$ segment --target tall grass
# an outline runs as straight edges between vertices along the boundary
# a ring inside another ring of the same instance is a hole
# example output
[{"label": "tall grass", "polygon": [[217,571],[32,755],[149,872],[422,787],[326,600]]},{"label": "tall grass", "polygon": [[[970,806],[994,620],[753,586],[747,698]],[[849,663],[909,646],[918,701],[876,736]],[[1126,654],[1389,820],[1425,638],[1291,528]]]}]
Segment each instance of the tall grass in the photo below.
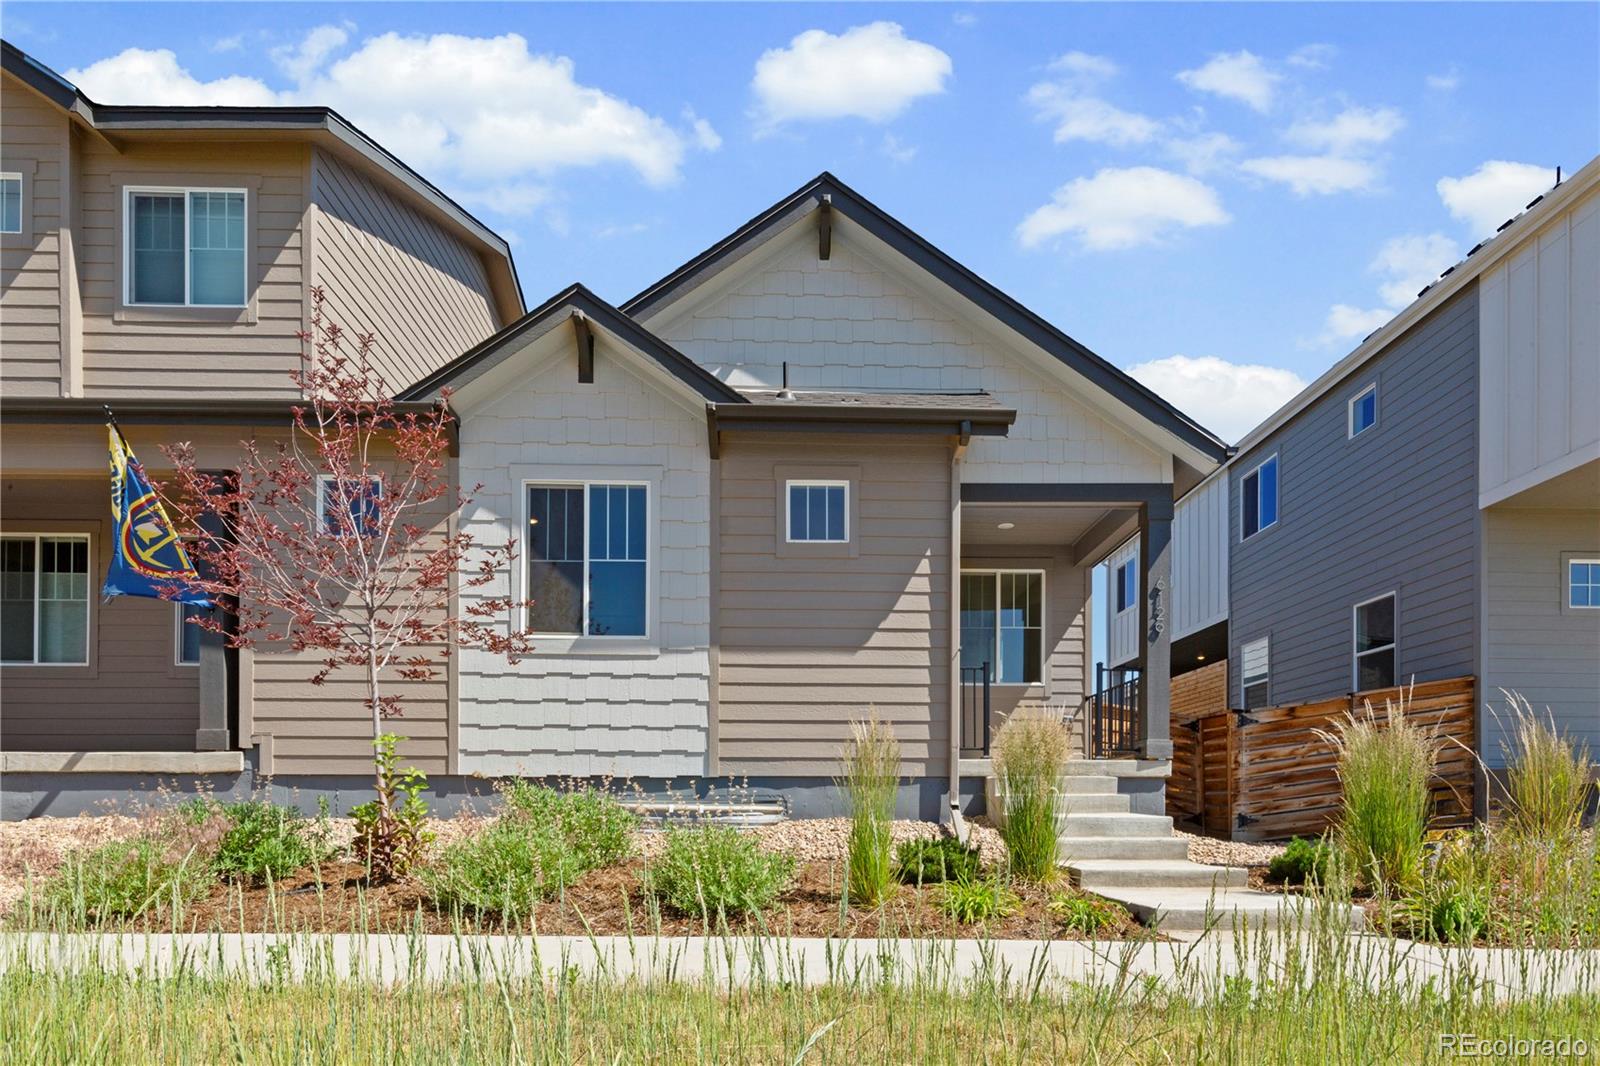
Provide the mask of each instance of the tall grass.
[{"label": "tall grass", "polygon": [[1058,783],[1068,757],[1070,739],[1066,728],[1057,715],[1043,707],[1022,707],[1012,713],[999,730],[994,743],[994,771],[999,783],[1004,808],[1001,835],[1007,847],[1012,875],[1036,883],[1050,880],[1055,874],[1058,849],[1058,825],[1063,805]]},{"label": "tall grass", "polygon": [[838,783],[849,807],[851,824],[847,845],[847,881],[850,898],[875,908],[889,897],[896,882],[891,833],[899,782],[900,746],[890,726],[880,721],[874,712],[867,720],[851,722],[851,738],[841,754],[842,773]]},{"label": "tall grass", "polygon": [[1504,745],[1507,762],[1506,782],[1508,806],[1507,826],[1520,836],[1554,841],[1568,838],[1580,828],[1595,767],[1590,759],[1586,744],[1569,742],[1556,731],[1551,717],[1537,715],[1526,699],[1515,693],[1506,693],[1511,725],[1510,745]]},{"label": "tall grass", "polygon": [[1331,732],[1318,731],[1337,751],[1337,771],[1342,787],[1342,805],[1334,835],[1342,854],[1356,876],[1376,891],[1392,891],[1414,886],[1422,870],[1427,826],[1431,809],[1430,786],[1441,745],[1435,735],[1408,717],[1404,698],[1387,702],[1381,718],[1368,703],[1362,714],[1347,713]]}]

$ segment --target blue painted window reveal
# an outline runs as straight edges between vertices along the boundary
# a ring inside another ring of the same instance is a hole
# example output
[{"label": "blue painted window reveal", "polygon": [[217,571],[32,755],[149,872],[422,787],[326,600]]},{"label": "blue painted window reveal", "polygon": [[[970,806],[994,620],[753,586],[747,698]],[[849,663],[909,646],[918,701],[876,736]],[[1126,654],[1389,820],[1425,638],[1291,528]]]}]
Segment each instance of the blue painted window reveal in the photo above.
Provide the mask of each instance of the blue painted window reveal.
[{"label": "blue painted window reveal", "polygon": [[382,482],[378,477],[368,477],[364,489],[353,483],[341,488],[337,480],[331,476],[322,476],[321,481],[321,517],[323,530],[327,535],[340,536],[358,532],[365,537],[376,534],[381,516]]},{"label": "blue painted window reveal", "polygon": [[1136,560],[1130,559],[1118,566],[1116,573],[1116,612],[1120,613],[1131,608],[1135,604],[1137,586],[1136,569]]},{"label": "blue painted window reveal", "polygon": [[529,626],[534,632],[598,636],[644,636],[647,631],[648,501],[644,485],[591,484],[586,486],[529,486],[528,491],[528,570]]},{"label": "blue painted window reveal", "polygon": [[1377,419],[1378,404],[1377,387],[1374,385],[1369,387],[1351,401],[1349,436],[1353,438],[1373,426]]},{"label": "blue painted window reveal", "polygon": [[1571,560],[1568,565],[1568,606],[1575,608],[1600,608],[1600,558],[1591,560]]},{"label": "blue painted window reveal", "polygon": [[1043,655],[1043,575],[1038,572],[963,573],[962,577],[960,622],[961,636],[961,666],[970,670],[988,665],[990,680],[999,684],[1034,684],[1042,681]]},{"label": "blue painted window reveal", "polygon": [[791,482],[788,487],[788,538],[789,542],[843,543],[848,541],[847,486],[842,483],[813,483]]},{"label": "blue painted window reveal", "polygon": [[1244,477],[1242,488],[1242,520],[1241,539],[1247,538],[1275,524],[1278,518],[1278,459],[1274,455]]}]

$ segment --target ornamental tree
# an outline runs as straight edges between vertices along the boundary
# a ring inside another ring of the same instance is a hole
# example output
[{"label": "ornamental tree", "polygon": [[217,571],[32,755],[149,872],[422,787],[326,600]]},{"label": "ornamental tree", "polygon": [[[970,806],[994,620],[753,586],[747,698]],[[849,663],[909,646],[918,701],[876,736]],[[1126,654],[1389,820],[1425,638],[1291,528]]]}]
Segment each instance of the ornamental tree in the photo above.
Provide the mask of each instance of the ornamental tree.
[{"label": "ornamental tree", "polygon": [[385,679],[430,680],[459,649],[481,649],[513,659],[532,650],[529,636],[504,622],[519,600],[455,596],[491,584],[515,557],[516,541],[481,546],[453,520],[470,501],[449,477],[448,458],[453,426],[446,392],[436,406],[401,409],[372,361],[377,339],[371,333],[351,335],[325,318],[325,291],[314,287],[311,329],[301,334],[302,362],[291,376],[305,399],[292,407],[289,433],[264,445],[254,439],[241,442],[236,468],[221,474],[201,469],[191,442],[163,447],[175,473],[160,492],[201,576],[196,582],[224,611],[190,619],[237,648],[268,646],[311,652],[321,661],[310,682],[320,686],[338,671],[360,671],[373,735],[378,798],[365,814],[371,823],[366,855],[377,875],[401,872],[411,848],[395,837],[406,834],[384,722],[403,714],[402,693],[385,687]]}]

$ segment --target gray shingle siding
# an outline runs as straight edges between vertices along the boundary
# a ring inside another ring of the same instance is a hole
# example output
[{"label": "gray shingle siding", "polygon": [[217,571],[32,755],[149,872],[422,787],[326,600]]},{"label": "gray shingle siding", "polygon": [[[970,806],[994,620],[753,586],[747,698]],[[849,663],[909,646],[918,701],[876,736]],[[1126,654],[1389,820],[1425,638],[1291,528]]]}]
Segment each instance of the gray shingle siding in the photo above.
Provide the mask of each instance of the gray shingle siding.
[{"label": "gray shingle siding", "polygon": [[[1230,705],[1239,704],[1239,645],[1266,636],[1270,638],[1270,702],[1277,704],[1336,697],[1352,689],[1352,607],[1359,602],[1397,590],[1398,679],[1426,681],[1474,673],[1479,522],[1476,504],[1478,336],[1477,289],[1473,284],[1438,308],[1375,358],[1234,462],[1230,478]],[[1246,474],[1275,451],[1279,459],[1279,522],[1246,541],[1240,539],[1241,485]],[[1379,384],[1378,423],[1354,440],[1347,439],[1347,403],[1373,380]]]}]

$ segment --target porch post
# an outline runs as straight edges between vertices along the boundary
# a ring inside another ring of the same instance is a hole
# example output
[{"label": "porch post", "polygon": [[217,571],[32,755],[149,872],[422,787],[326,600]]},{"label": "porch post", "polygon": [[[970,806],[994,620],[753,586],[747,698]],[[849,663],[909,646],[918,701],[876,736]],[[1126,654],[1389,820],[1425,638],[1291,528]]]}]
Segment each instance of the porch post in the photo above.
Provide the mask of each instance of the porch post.
[{"label": "porch post", "polygon": [[1170,499],[1151,499],[1140,507],[1140,554],[1142,569],[1140,608],[1140,629],[1143,647],[1139,700],[1144,729],[1144,757],[1154,760],[1171,760],[1173,753],[1170,726],[1171,625],[1170,610],[1171,582],[1170,564],[1173,505]]},{"label": "porch post", "polygon": [[[195,743],[196,751],[224,751],[232,748],[228,728],[226,648],[222,634],[206,629],[200,629],[199,689],[199,712]],[[218,609],[212,608],[213,617]]]}]

